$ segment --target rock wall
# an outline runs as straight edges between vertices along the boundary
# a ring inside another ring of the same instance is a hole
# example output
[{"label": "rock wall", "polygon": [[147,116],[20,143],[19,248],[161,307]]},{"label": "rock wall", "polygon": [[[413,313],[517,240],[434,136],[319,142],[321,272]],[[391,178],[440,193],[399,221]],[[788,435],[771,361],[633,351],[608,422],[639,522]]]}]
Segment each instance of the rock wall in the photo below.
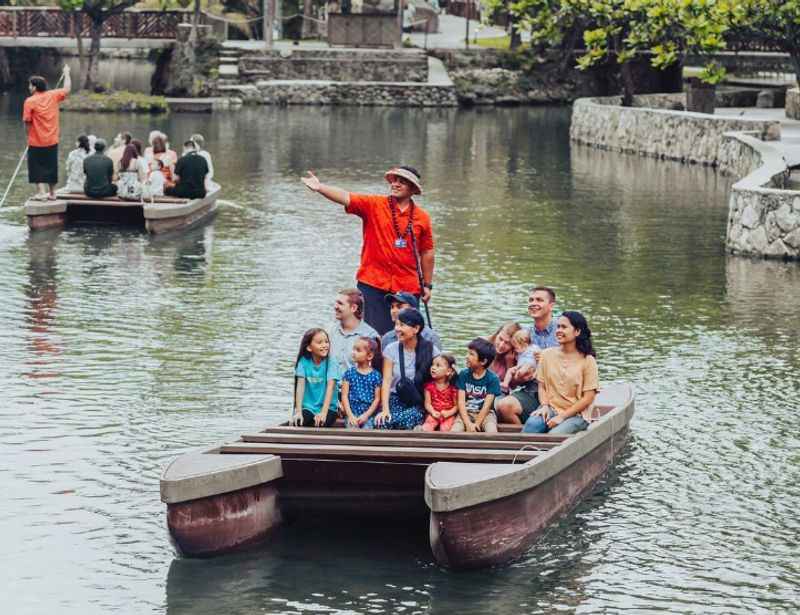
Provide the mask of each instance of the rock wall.
[{"label": "rock wall", "polygon": [[571,141],[600,148],[713,166],[718,166],[725,155],[722,150],[725,133],[736,131],[754,131],[760,138],[769,140],[780,138],[780,122],[721,118],[704,114],[647,108],[618,106],[619,97],[583,99],[574,102],[570,135]]},{"label": "rock wall", "polygon": [[[604,63],[585,71],[575,69],[576,59],[573,55],[556,50],[546,50],[526,48],[516,51],[489,49],[455,49],[433,48],[427,53],[443,61],[455,85],[460,103],[464,105],[493,105],[569,103],[581,97],[612,95],[621,91],[619,65],[615,62]],[[656,71],[645,61],[632,65],[637,85],[641,92],[660,92],[681,91],[680,71],[673,69]]]},{"label": "rock wall", "polygon": [[171,96],[204,97],[213,95],[216,91],[216,83],[218,76],[220,42],[214,37],[211,26],[198,26],[197,39],[191,37],[191,24],[179,24],[177,37],[175,45],[157,59],[157,67],[151,81],[152,94],[165,94]]},{"label": "rock wall", "polygon": [[[726,243],[728,250],[734,254],[791,260],[800,260],[800,191],[782,189],[789,177],[789,171],[783,157],[775,147],[746,134],[736,133],[728,135],[732,152],[750,150],[748,161],[757,163],[757,168],[731,187]],[[740,170],[745,170],[746,166],[743,162]]]},{"label": "rock wall", "polygon": [[258,102],[263,104],[286,105],[335,105],[368,106],[431,107],[457,106],[458,102],[452,86],[379,82],[359,82],[357,89],[353,84],[328,81],[266,81],[255,84],[258,91]]},{"label": "rock wall", "polygon": [[300,80],[428,82],[428,59],[422,51],[347,50],[315,49],[299,49],[251,53],[241,57],[239,63],[239,74],[244,82],[253,83],[260,80]]},{"label": "rock wall", "polygon": [[785,113],[788,119],[800,119],[800,89],[796,88],[791,88],[786,91],[785,108]]}]

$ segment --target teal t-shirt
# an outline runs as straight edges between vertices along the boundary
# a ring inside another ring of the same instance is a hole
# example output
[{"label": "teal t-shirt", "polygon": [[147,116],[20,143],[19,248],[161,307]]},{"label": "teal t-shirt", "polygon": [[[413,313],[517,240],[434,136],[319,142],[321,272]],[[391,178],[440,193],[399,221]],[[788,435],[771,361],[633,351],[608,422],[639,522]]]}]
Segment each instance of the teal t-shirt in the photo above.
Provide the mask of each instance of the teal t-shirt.
[{"label": "teal t-shirt", "polygon": [[495,373],[487,369],[483,377],[479,379],[475,379],[470,369],[466,368],[459,373],[457,381],[457,389],[465,391],[466,402],[465,404],[467,412],[474,414],[480,411],[487,396],[491,394],[496,397],[501,394],[500,381]]},{"label": "teal t-shirt", "polygon": [[318,415],[321,411],[325,396],[325,392],[328,380],[335,380],[334,390],[329,409],[335,411],[338,397],[338,384],[342,377],[337,364],[328,357],[317,366],[312,359],[301,357],[295,372],[296,376],[305,378],[305,385],[302,408]]}]

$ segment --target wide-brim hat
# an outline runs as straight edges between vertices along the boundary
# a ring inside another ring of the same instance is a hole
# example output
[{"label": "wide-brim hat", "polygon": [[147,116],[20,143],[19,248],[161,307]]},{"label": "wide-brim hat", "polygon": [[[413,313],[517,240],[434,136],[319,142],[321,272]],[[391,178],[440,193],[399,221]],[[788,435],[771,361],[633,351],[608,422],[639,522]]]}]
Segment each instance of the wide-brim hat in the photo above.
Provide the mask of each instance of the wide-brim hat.
[{"label": "wide-brim hat", "polygon": [[394,176],[402,178],[411,183],[416,189],[416,194],[422,195],[422,188],[419,175],[408,169],[403,167],[396,167],[389,170],[384,174],[387,181],[391,181],[391,177]]}]

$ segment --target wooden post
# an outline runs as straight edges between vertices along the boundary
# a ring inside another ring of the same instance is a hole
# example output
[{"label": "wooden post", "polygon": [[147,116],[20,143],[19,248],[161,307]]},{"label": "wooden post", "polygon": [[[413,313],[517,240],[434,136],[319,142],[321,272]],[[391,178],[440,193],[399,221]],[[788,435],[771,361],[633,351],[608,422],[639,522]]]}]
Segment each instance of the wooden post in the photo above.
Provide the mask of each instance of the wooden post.
[{"label": "wooden post", "polygon": [[275,0],[262,0],[263,10],[263,24],[262,26],[265,49],[272,49],[274,45],[273,42],[273,30],[274,18]]}]

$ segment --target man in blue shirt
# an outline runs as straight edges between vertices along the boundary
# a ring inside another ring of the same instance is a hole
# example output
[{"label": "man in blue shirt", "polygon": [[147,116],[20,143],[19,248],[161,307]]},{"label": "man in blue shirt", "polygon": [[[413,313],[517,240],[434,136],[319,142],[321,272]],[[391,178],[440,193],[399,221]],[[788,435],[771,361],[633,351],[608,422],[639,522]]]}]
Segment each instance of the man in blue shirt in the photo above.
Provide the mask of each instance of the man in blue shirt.
[{"label": "man in blue shirt", "polygon": [[[497,400],[495,407],[501,422],[515,424],[524,424],[530,414],[539,407],[538,390],[538,383],[535,378],[534,368],[530,365],[521,366],[516,376],[517,380],[521,380],[525,383],[511,394]],[[528,312],[535,322],[529,327],[531,335],[531,341],[541,349],[556,347],[558,343],[555,336],[557,319],[553,314],[556,297],[555,291],[551,288],[543,286],[536,286],[530,291],[528,299]]]}]

